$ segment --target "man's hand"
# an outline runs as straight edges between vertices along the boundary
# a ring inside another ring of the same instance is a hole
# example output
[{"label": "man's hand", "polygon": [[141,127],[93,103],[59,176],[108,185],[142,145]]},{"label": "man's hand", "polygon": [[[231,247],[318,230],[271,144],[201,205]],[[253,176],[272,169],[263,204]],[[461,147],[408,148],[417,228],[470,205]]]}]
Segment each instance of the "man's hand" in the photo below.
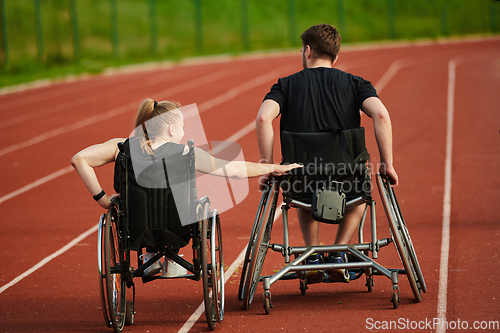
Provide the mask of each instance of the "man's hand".
[{"label": "man's hand", "polygon": [[398,176],[393,166],[391,165],[389,166],[383,163],[382,163],[379,168],[379,172],[383,178],[385,178],[389,179],[389,181],[392,187],[396,187],[399,183]]}]

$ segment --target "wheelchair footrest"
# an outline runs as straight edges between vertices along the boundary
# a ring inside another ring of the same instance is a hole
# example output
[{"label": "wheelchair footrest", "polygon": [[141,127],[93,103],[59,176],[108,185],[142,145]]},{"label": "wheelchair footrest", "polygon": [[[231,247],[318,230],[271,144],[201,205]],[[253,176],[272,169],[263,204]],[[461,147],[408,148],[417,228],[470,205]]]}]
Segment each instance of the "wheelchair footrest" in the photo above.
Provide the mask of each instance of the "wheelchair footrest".
[{"label": "wheelchair footrest", "polygon": [[194,274],[190,274],[186,275],[173,277],[162,277],[161,275],[155,276],[141,276],[141,278],[143,283],[147,283],[156,280],[162,280],[183,279],[188,279],[196,281],[199,281]]}]

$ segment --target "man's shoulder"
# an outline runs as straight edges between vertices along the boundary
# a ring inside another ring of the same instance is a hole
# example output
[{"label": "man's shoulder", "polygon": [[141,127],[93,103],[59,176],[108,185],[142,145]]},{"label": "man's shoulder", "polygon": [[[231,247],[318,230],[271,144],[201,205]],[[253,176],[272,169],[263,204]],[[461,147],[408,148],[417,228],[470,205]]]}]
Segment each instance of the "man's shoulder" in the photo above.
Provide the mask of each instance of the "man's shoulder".
[{"label": "man's shoulder", "polygon": [[353,75],[349,73],[337,68],[317,67],[319,68],[310,68],[304,69],[294,74],[290,75],[290,77],[302,77],[307,76],[314,77],[325,76],[338,77],[351,76]]},{"label": "man's shoulder", "polygon": [[307,68],[289,75],[284,77],[280,77],[282,78],[278,79],[282,81],[299,80],[310,77],[317,77],[327,75],[331,75],[333,76],[347,74],[341,70],[334,68],[326,68],[322,67],[324,68]]}]

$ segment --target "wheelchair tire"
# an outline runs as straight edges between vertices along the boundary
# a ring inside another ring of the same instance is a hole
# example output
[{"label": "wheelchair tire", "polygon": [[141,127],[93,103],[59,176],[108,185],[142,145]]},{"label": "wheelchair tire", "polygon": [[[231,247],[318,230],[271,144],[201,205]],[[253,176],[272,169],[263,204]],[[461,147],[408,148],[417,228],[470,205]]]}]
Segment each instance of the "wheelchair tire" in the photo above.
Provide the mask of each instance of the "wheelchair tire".
[{"label": "wheelchair tire", "polygon": [[217,286],[216,293],[212,291],[212,300],[214,304],[216,318],[218,323],[222,323],[224,317],[225,297],[225,285],[224,262],[220,218],[216,210],[215,210],[212,218],[211,239],[211,249],[215,249],[211,253],[212,258],[211,262],[212,276],[216,276]]},{"label": "wheelchair tire", "polygon": [[238,300],[241,301],[243,300],[243,290],[245,283],[247,270],[250,259],[251,251],[254,245],[256,232],[258,227],[260,218],[270,187],[263,192],[258,208],[251,233],[248,245],[247,245],[242,267],[239,286],[238,295]]},{"label": "wheelchair tire", "polygon": [[257,286],[260,280],[260,276],[267,251],[272,229],[279,191],[278,185],[274,183],[271,188],[268,194],[259,223],[254,244],[251,250],[251,258],[247,269],[244,287],[243,288],[243,299],[245,310],[249,309],[256,291]]},{"label": "wheelchair tire", "polygon": [[425,293],[427,292],[426,286],[422,271],[420,267],[418,259],[412,243],[410,235],[408,230],[397,199],[394,191],[391,187],[389,192],[391,199],[394,203],[396,213],[398,218],[401,222],[400,224],[402,236],[404,241],[408,244],[408,249],[410,258],[413,265],[415,269],[415,273],[418,279],[417,280],[419,288]]},{"label": "wheelchair tire", "polygon": [[377,173],[377,183],[379,191],[389,223],[392,236],[394,243],[404,267],[407,276],[413,293],[419,303],[422,299],[422,289],[426,293],[426,288],[422,273],[405,223],[402,218],[402,214],[396,199],[394,191],[388,182],[382,179],[381,175]]},{"label": "wheelchair tire", "polygon": [[202,218],[200,222],[201,238],[201,251],[202,275],[204,298],[205,312],[207,320],[207,324],[210,330],[214,330],[217,323],[222,321],[224,309],[224,290],[223,271],[222,252],[220,226],[220,222],[215,211],[212,211],[209,201],[204,201],[202,209]]},{"label": "wheelchair tire", "polygon": [[98,262],[99,284],[101,300],[101,305],[103,312],[103,316],[105,323],[107,327],[112,327],[108,308],[108,304],[106,288],[106,278],[104,273],[105,255],[105,250],[104,252],[105,245],[104,240],[106,221],[106,214],[102,214],[99,221],[98,230]]},{"label": "wheelchair tire", "polygon": [[110,320],[114,330],[118,333],[122,331],[125,323],[126,291],[126,282],[123,273],[123,252],[120,248],[121,242],[118,227],[118,215],[115,207],[111,207],[107,213],[104,240],[104,246],[105,260],[104,271],[106,283],[106,290]]}]

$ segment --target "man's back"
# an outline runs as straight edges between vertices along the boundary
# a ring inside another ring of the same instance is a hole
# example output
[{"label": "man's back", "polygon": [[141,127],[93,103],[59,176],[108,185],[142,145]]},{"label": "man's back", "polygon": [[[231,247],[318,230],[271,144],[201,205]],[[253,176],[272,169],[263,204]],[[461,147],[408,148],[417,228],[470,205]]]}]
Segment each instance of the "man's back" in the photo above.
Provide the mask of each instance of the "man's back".
[{"label": "man's back", "polygon": [[[318,132],[336,129],[350,130],[360,127],[360,109],[373,120],[374,130],[380,154],[380,172],[384,177],[388,177],[393,185],[398,185],[398,178],[393,166],[392,145],[392,129],[388,111],[378,97],[371,83],[347,73],[332,68],[338,59],[341,38],[335,27],[325,24],[321,24],[310,27],[302,35],[301,60],[304,70],[288,77],[280,79],[267,95],[259,110],[256,121],[256,129],[261,161],[273,162],[274,132],[273,121],[281,114],[281,131],[300,132]],[[343,222],[339,224],[334,244],[349,244],[364,211],[364,205],[346,210]],[[306,246],[319,245],[319,224],[312,217],[310,211],[299,208],[297,210],[299,222]],[[333,253],[326,259],[329,263],[343,261],[339,253]],[[262,189],[269,180],[270,174],[260,179]],[[320,263],[319,257],[314,255],[306,261]],[[349,279],[345,270],[341,275]],[[314,270],[307,273],[309,279],[309,273],[320,272]]]},{"label": "man's back", "polygon": [[328,128],[333,128],[346,130],[358,128],[360,124],[360,118],[359,111],[364,100],[369,97],[378,97],[371,83],[362,78],[337,69],[320,67],[321,68],[308,68],[287,77],[279,79],[265,98],[273,100],[279,104],[281,117],[280,131],[301,132],[321,132]]}]

